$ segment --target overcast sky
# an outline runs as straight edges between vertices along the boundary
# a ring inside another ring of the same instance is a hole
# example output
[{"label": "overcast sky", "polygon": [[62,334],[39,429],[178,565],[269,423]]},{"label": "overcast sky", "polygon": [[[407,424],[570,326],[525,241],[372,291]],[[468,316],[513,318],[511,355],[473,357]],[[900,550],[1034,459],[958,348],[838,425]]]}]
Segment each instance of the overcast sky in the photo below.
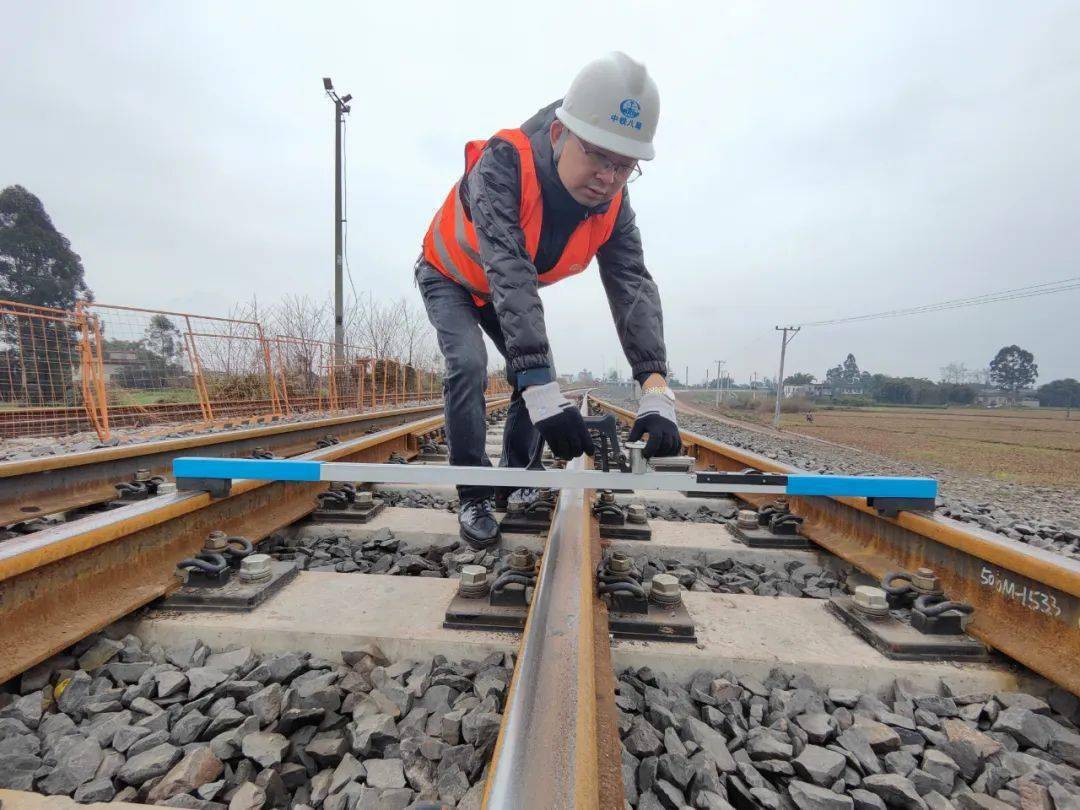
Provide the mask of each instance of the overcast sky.
[{"label": "overcast sky", "polygon": [[[416,296],[410,274],[426,225],[462,167],[462,143],[517,124],[564,92],[580,65],[614,47],[646,62],[660,89],[662,109],[654,159],[631,189],[649,267],[662,292],[669,360],[696,381],[721,357],[739,380],[776,373],[779,340],[772,326],[916,305],[1080,275],[1080,4],[1044,2],[657,3],[419,4],[6,2],[0,32],[0,186],[19,183],[36,193],[81,257],[98,301],[218,314],[256,291],[261,304],[293,292],[324,296],[332,287],[332,112],[320,83],[325,74],[355,99],[348,129],[349,260],[355,287],[384,297]],[[804,330],[790,346],[787,369],[819,375],[851,351],[865,370],[936,377],[951,360],[981,367],[1005,344],[1017,343],[1035,353],[1042,381],[1080,374],[1076,292],[909,318]],[[556,365],[563,372],[615,364],[627,371],[594,268],[543,293]]]}]

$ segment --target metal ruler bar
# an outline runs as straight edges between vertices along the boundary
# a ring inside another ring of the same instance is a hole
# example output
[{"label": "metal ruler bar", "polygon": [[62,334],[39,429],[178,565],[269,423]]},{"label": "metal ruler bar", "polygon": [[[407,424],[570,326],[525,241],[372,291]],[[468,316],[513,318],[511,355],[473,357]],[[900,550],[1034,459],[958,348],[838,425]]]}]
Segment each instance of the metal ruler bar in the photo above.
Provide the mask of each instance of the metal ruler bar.
[{"label": "metal ruler bar", "polygon": [[936,498],[937,486],[933,479],[882,477],[794,475],[703,472],[692,473],[647,471],[643,473],[607,472],[574,468],[537,470],[517,468],[469,467],[443,465],[418,465],[239,459],[183,458],[174,459],[173,470],[176,479],[223,480],[246,479],[292,481],[329,481],[431,485],[470,485],[504,487],[659,490],[681,492],[740,493],[930,499]]}]

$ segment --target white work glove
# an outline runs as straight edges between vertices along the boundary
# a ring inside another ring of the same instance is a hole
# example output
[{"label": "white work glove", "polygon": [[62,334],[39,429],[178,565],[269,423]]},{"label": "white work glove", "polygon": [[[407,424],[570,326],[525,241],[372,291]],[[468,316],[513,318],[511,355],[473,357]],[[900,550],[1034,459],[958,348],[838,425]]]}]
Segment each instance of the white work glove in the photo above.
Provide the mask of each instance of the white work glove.
[{"label": "white work glove", "polygon": [[662,389],[643,389],[639,402],[637,416],[629,436],[629,441],[637,441],[645,434],[650,435],[642,454],[647,458],[677,455],[681,448],[681,441],[676,418],[674,396],[668,388]]},{"label": "white work glove", "polygon": [[567,460],[577,457],[584,452],[591,456],[595,453],[595,447],[579,410],[564,397],[556,382],[530,386],[522,392],[531,422],[547,442],[556,457]]}]

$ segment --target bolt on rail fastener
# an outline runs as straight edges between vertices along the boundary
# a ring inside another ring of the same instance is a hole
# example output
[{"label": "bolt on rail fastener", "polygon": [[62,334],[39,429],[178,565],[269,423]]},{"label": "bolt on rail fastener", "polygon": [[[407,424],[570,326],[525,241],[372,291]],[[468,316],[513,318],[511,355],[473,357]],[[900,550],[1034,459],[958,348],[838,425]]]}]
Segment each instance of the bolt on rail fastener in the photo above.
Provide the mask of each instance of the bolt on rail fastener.
[{"label": "bolt on rail fastener", "polygon": [[923,594],[940,593],[942,589],[940,581],[932,569],[923,567],[918,569],[912,577],[911,584],[916,591]]},{"label": "bolt on rail fastener", "polygon": [[488,573],[486,567],[481,565],[468,564],[461,567],[459,579],[459,595],[468,598],[478,598],[484,596],[488,593]]},{"label": "bolt on rail fastener", "polygon": [[250,554],[242,560],[240,566],[239,577],[242,582],[249,583],[264,582],[272,576],[271,558],[268,554]]},{"label": "bolt on rail fastener", "polygon": [[616,552],[610,556],[608,563],[608,567],[611,572],[616,573],[626,573],[632,570],[632,561],[628,556],[622,553]]},{"label": "bolt on rail fastener", "polygon": [[666,607],[674,607],[681,602],[680,586],[677,578],[673,574],[656,574],[651,581],[650,599],[658,605]]},{"label": "bolt on rail fastener", "polygon": [[871,586],[856,586],[853,596],[853,601],[855,608],[866,616],[874,618],[888,616],[889,608],[886,593],[883,589]]},{"label": "bolt on rail fastener", "polygon": [[523,546],[519,546],[510,555],[508,561],[509,567],[513,570],[520,572],[531,572],[535,569],[536,563],[536,558],[530,550]]},{"label": "bolt on rail fastener", "polygon": [[758,527],[758,515],[756,511],[748,509],[743,509],[738,511],[736,521],[736,525],[742,529],[754,529]]},{"label": "bolt on rail fastener", "polygon": [[626,518],[628,522],[636,524],[643,524],[647,522],[647,512],[644,504],[636,503],[628,504]]},{"label": "bolt on rail fastener", "polygon": [[208,535],[204,542],[203,550],[217,552],[223,551],[227,545],[227,536],[223,530],[213,530]]}]

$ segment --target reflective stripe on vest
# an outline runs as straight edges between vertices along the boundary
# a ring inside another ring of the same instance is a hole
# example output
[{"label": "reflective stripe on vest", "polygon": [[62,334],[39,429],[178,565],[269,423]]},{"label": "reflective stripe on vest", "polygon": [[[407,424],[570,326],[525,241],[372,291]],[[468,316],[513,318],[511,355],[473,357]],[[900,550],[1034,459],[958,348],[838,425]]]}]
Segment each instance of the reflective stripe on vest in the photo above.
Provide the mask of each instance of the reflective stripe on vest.
[{"label": "reflective stripe on vest", "polygon": [[[491,299],[490,289],[479,253],[475,230],[466,216],[460,197],[460,181],[454,185],[443,204],[435,214],[424,240],[424,258],[445,276],[466,288],[479,306]],[[587,216],[572,232],[559,259],[551,269],[538,275],[538,282],[543,286],[581,272],[587,267],[599,247],[610,237],[617,219],[622,197],[621,189],[613,199],[606,212]],[[521,197],[519,207],[520,224],[525,238],[526,251],[534,262],[538,248],[543,212],[542,192],[534,167],[531,145],[527,136],[520,130],[502,130],[494,136],[510,143],[517,148],[519,155]],[[488,141],[476,141],[466,144],[466,176],[480,157]],[[452,231],[448,226],[451,215],[453,219]]]},{"label": "reflective stripe on vest", "polygon": [[[434,266],[473,294],[474,298],[480,298],[485,301],[490,299],[490,295],[482,290],[474,288],[454,262],[450,255],[442,234],[441,225],[446,206],[444,204],[436,213],[432,226],[429,231],[439,262],[431,262]],[[479,263],[479,257],[466,242],[464,236],[464,217],[458,194],[458,184],[454,184],[451,194],[456,201],[455,210],[455,239],[473,260]]]}]

